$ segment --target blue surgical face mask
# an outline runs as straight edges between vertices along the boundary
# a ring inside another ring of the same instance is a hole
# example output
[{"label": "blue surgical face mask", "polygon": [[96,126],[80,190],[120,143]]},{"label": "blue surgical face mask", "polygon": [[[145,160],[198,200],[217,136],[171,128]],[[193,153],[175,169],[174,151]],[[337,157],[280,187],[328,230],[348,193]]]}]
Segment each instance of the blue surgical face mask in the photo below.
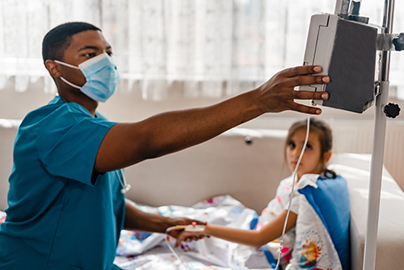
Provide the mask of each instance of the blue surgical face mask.
[{"label": "blue surgical face mask", "polygon": [[107,53],[102,53],[82,63],[77,67],[57,60],[53,60],[57,63],[73,68],[81,70],[86,79],[86,83],[81,87],[74,84],[61,77],[59,78],[67,84],[75,88],[79,89],[86,95],[95,101],[104,102],[115,93],[117,84],[119,80],[119,74],[116,67],[111,58]]}]

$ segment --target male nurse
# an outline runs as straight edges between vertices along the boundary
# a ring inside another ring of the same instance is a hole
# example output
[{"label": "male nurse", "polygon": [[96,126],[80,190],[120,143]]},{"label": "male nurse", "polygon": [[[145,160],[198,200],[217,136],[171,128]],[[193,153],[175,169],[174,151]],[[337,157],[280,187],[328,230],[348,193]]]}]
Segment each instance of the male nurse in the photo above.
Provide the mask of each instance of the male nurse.
[{"label": "male nurse", "polygon": [[[295,86],[330,82],[328,76],[312,76],[321,71],[320,67],[308,66],[285,69],[257,88],[209,107],[163,113],[135,123],[118,123],[109,121],[97,112],[98,102],[104,102],[115,92],[119,77],[118,71],[111,57],[113,49],[104,38],[100,29],[90,24],[81,22],[71,22],[57,26],[46,34],[43,41],[43,60],[57,87],[58,95],[47,105],[30,112],[21,123],[14,145],[14,164],[9,183],[7,218],[0,228],[0,269],[14,270],[29,269],[55,269],[59,270],[78,269],[92,270],[97,269],[120,269],[113,263],[121,229],[164,233],[171,225],[190,224],[193,220],[183,218],[175,219],[144,213],[127,202],[124,195],[128,188],[121,169],[145,160],[162,156],[206,141],[233,127],[269,112],[280,112],[288,109],[311,114],[319,114],[322,110],[295,103],[294,99],[328,99],[328,94],[299,91],[294,90]],[[170,231],[171,236],[176,236],[176,231]]]}]

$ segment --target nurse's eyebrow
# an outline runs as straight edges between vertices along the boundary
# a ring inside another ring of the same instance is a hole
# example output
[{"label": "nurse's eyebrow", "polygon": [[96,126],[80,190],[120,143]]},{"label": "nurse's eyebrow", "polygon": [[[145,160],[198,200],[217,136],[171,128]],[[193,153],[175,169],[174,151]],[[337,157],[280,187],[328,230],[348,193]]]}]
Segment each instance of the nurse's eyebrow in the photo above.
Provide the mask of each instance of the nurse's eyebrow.
[{"label": "nurse's eyebrow", "polygon": [[[96,46],[92,46],[86,45],[88,46],[85,46],[79,49],[78,52],[80,52],[80,51],[88,49],[99,50],[100,48]],[[111,49],[111,46],[107,46],[106,49],[106,50]]]}]

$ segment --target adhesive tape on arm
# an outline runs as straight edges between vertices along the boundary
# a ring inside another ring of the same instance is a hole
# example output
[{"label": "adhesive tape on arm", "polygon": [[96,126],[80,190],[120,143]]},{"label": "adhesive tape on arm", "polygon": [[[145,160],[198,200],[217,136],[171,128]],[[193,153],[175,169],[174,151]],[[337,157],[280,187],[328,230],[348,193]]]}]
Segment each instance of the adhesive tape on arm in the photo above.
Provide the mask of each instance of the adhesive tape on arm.
[{"label": "adhesive tape on arm", "polygon": [[194,225],[189,225],[185,227],[185,231],[194,232],[201,232],[205,231],[205,226],[203,225],[198,225],[192,226]]}]

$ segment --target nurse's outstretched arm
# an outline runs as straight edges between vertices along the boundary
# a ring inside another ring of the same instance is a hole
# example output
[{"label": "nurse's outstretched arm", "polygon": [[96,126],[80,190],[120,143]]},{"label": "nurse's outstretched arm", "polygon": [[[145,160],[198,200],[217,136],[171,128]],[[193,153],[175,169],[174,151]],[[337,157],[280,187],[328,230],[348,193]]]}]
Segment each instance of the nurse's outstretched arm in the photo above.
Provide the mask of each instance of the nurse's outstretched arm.
[{"label": "nurse's outstretched arm", "polygon": [[206,141],[220,134],[229,129],[269,112],[278,112],[289,110],[312,114],[321,114],[321,109],[296,103],[296,99],[310,100],[311,99],[324,100],[328,99],[328,94],[323,92],[297,91],[293,89],[298,85],[321,84],[328,83],[331,79],[327,76],[313,76],[312,74],[320,72],[321,68],[317,66],[301,66],[283,70],[275,75],[269,80],[257,88],[214,105],[206,107],[179,111],[174,111],[160,114],[136,123],[119,123],[112,127],[106,135],[99,149],[94,168],[95,172],[106,172],[126,167],[147,159],[159,157]]}]

